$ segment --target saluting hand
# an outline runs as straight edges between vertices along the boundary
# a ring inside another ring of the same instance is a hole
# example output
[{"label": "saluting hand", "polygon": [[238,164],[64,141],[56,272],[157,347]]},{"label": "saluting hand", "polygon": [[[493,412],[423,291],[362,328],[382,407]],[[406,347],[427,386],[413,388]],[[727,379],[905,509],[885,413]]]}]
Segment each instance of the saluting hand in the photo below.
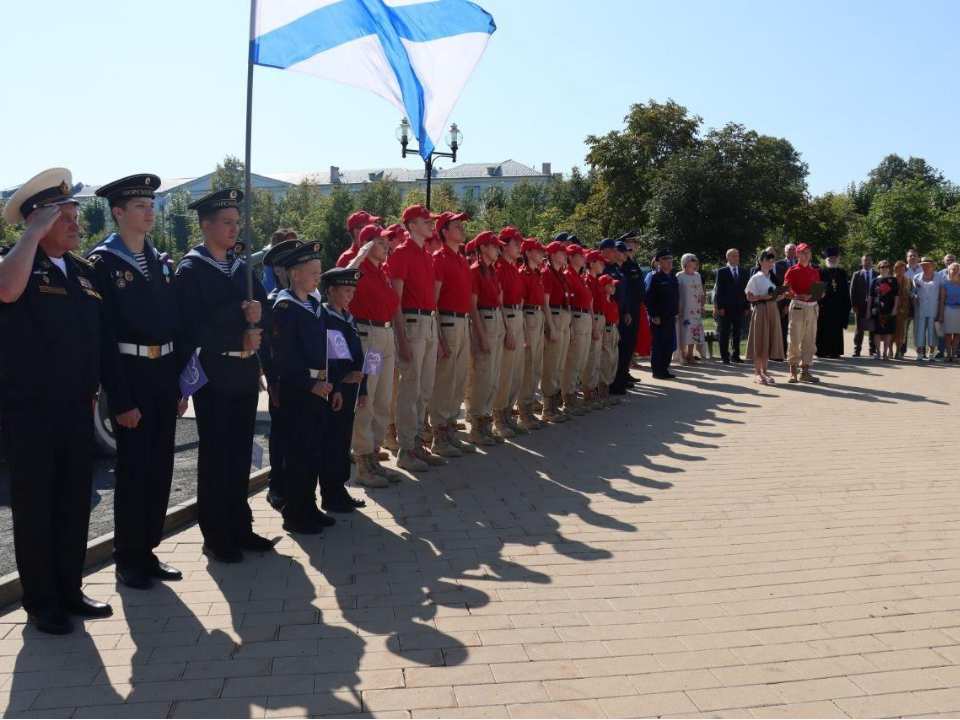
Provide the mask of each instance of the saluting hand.
[{"label": "saluting hand", "polygon": [[25,231],[24,236],[29,235],[37,239],[45,237],[53,227],[61,215],[60,206],[45,206],[31,213],[24,223]]},{"label": "saluting hand", "polygon": [[249,323],[254,324],[258,324],[262,317],[262,307],[259,301],[244,301],[241,306],[244,312],[245,320]]},{"label": "saluting hand", "polygon": [[117,423],[122,427],[128,429],[133,429],[137,427],[142,417],[141,412],[136,408],[120,414],[116,416]]},{"label": "saluting hand", "polygon": [[262,330],[259,328],[252,328],[244,331],[242,347],[244,351],[256,351],[260,349],[262,340]]}]

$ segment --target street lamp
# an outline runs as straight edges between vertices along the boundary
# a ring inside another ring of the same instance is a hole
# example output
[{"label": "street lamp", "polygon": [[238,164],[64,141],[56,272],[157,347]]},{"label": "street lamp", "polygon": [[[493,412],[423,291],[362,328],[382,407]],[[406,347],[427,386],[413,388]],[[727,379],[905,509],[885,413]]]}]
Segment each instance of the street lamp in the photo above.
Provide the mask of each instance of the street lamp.
[{"label": "street lamp", "polygon": [[[430,209],[431,199],[431,189],[433,162],[433,157],[442,157],[449,158],[456,163],[458,149],[462,145],[463,135],[456,123],[452,123],[450,128],[445,137],[445,141],[451,152],[443,152],[434,150],[425,161],[426,183],[426,207]],[[412,138],[411,125],[405,116],[396,130],[396,136],[402,147],[402,158],[406,157],[408,153],[420,154],[419,148],[409,146]]]}]

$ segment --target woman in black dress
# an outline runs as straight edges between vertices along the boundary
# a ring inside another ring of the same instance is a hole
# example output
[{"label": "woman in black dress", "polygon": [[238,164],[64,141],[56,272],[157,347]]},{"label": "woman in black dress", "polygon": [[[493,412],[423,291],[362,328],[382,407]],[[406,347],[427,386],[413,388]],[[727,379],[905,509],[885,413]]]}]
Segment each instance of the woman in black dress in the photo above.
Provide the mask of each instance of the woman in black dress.
[{"label": "woman in black dress", "polygon": [[883,260],[877,265],[881,275],[873,280],[868,305],[868,312],[873,316],[875,328],[873,334],[877,340],[878,360],[891,360],[891,343],[896,324],[896,317],[899,301],[899,289],[897,280],[891,276],[891,266],[889,260]]}]

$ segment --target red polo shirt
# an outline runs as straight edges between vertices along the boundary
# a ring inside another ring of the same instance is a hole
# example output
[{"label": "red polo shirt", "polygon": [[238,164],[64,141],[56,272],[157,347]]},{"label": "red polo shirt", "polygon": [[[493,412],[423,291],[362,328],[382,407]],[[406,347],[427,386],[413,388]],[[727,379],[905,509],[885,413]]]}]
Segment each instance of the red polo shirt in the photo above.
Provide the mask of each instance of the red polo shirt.
[{"label": "red polo shirt", "polygon": [[544,299],[544,291],[541,273],[539,271],[531,269],[527,264],[519,270],[519,274],[523,287],[523,304],[538,307],[542,306]]},{"label": "red polo shirt", "polygon": [[579,273],[571,266],[566,267],[564,273],[572,291],[572,305],[574,309],[586,312],[592,312],[593,302],[593,294],[584,281],[584,276]]},{"label": "red polo shirt", "polygon": [[568,282],[563,272],[555,271],[550,264],[544,266],[542,273],[542,279],[545,293],[549,294],[549,299],[551,307],[557,307],[570,308],[573,294]]},{"label": "red polo shirt", "polygon": [[795,265],[787,270],[784,279],[784,283],[790,285],[791,291],[795,294],[808,294],[811,284],[820,280],[819,271],[811,266],[804,267],[800,265]]},{"label": "red polo shirt", "polygon": [[469,313],[471,308],[471,276],[470,265],[464,256],[445,245],[433,253],[433,264],[436,281],[442,282],[437,303],[437,309],[441,311],[461,313]]},{"label": "red polo shirt", "polygon": [[416,309],[430,311],[436,310],[434,283],[435,275],[432,260],[429,254],[409,237],[395,249],[387,262],[386,272],[393,279],[404,280],[403,294],[400,305],[404,309]]},{"label": "red polo shirt", "polygon": [[368,258],[363,260],[359,267],[362,273],[355,292],[354,297],[349,306],[349,312],[358,319],[384,323],[393,320],[399,301],[398,297],[383,269],[383,265],[378,267]]},{"label": "red polo shirt", "polygon": [[351,246],[340,255],[336,263],[336,267],[344,268],[359,254],[359,248],[351,243]]},{"label": "red polo shirt", "polygon": [[604,299],[604,306],[605,322],[609,324],[610,323],[617,324],[619,321],[619,310],[617,302],[610,297]]},{"label": "red polo shirt", "polygon": [[606,293],[604,287],[599,282],[598,278],[588,273],[584,279],[586,285],[591,292],[593,300],[593,311],[595,314],[605,312]]},{"label": "red polo shirt", "polygon": [[480,262],[476,262],[471,267],[471,293],[477,295],[477,308],[486,308],[497,307],[501,306],[500,293],[500,285],[495,268],[491,266],[486,266],[482,268]]},{"label": "red polo shirt", "polygon": [[501,257],[496,263],[495,266],[499,281],[503,291],[503,305],[521,305],[524,301],[524,284],[520,276],[519,268],[513,263],[508,261]]}]

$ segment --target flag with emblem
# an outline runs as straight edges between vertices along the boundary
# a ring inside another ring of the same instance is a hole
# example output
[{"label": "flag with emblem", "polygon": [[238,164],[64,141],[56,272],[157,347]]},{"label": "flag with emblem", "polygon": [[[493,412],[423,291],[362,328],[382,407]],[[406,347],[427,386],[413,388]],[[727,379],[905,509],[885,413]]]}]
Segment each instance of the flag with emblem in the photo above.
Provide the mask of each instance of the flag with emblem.
[{"label": "flag with emblem", "polygon": [[329,359],[342,360],[351,360],[352,358],[347,341],[343,334],[339,331],[331,329],[327,329],[327,353]]},{"label": "flag with emblem", "polygon": [[199,359],[198,353],[194,352],[181,374],[179,379],[179,383],[182,397],[187,398],[194,394],[209,381],[202,366]]},{"label": "flag with emblem", "polygon": [[371,91],[406,113],[425,161],[439,142],[455,104],[480,59],[496,26],[491,16],[479,6],[465,0],[254,0],[251,22],[251,63],[303,72]]},{"label": "flag with emblem", "polygon": [[377,349],[371,348],[366,351],[362,372],[367,375],[376,376],[380,375],[383,359],[383,351]]}]

